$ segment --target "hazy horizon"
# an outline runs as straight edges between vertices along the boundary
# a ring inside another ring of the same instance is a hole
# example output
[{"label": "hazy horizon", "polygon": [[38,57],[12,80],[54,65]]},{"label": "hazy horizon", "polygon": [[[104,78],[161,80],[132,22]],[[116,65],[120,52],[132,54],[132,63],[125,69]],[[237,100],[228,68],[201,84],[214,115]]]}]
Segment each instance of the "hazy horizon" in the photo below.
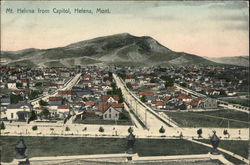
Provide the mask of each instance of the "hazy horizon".
[{"label": "hazy horizon", "polygon": [[[49,1],[45,2],[39,1],[22,2],[16,1],[1,1],[1,51],[16,51],[31,48],[42,49],[46,49],[65,46],[77,42],[104,36],[122,33],[128,33],[135,36],[150,36],[166,47],[174,51],[181,52],[185,52],[204,57],[219,57],[242,56],[249,56],[249,13],[249,4],[245,1],[218,1],[214,2],[208,1],[166,2],[150,1],[152,2],[134,1],[95,1],[91,2],[87,1]],[[106,14],[58,14],[50,12],[45,14],[37,13],[32,14],[28,13],[23,14],[17,13],[6,13],[6,8],[38,9],[36,8],[48,9],[59,8],[57,9],[70,8],[72,12],[76,8],[91,9],[94,13],[96,8],[109,9],[112,13]]]}]

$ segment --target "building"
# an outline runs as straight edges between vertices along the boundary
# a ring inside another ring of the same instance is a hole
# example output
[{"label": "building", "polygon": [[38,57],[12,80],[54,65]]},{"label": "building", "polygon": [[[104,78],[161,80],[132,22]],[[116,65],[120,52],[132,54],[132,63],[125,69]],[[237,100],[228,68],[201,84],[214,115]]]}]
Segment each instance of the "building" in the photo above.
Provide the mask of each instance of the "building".
[{"label": "building", "polygon": [[208,98],[204,98],[206,99],[201,100],[200,105],[200,107],[206,109],[211,109],[219,107],[218,106],[218,104],[216,100],[214,99]]},{"label": "building", "polygon": [[22,101],[23,102],[20,102],[16,104],[10,104],[7,106],[6,115],[8,120],[27,120],[28,116],[28,115],[32,109],[32,106],[26,102]]}]

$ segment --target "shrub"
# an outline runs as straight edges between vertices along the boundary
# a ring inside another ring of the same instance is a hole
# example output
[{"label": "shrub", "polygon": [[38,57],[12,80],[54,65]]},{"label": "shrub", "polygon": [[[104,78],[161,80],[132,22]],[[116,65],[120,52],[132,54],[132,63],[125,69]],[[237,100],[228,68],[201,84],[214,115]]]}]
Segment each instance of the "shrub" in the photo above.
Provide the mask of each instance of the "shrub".
[{"label": "shrub", "polygon": [[99,127],[99,132],[104,132],[104,128],[103,127]]},{"label": "shrub", "polygon": [[133,129],[134,128],[130,127],[129,126],[128,133],[133,133]]},{"label": "shrub", "polygon": [[33,126],[32,129],[34,131],[35,131],[39,128],[37,126]]},{"label": "shrub", "polygon": [[163,134],[164,132],[165,134],[165,130],[162,125],[161,128],[160,127],[159,132]]},{"label": "shrub", "polygon": [[197,130],[198,138],[203,137],[201,136],[202,132],[202,129],[201,128]]},{"label": "shrub", "polygon": [[3,130],[6,128],[4,122],[1,122],[0,129]]},{"label": "shrub", "polygon": [[67,126],[65,129],[65,131],[70,131],[70,128]]}]

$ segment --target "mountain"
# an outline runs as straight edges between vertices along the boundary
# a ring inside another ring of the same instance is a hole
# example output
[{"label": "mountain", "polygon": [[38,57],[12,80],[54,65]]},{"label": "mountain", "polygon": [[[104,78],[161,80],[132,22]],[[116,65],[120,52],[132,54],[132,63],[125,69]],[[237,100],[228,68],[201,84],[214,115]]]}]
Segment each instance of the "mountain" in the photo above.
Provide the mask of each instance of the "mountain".
[{"label": "mountain", "polygon": [[35,65],[46,66],[61,66],[84,65],[91,65],[95,64],[102,65],[113,64],[128,65],[159,66],[157,65],[165,66],[174,65],[211,64],[216,64],[216,63],[201,57],[183,52],[176,52],[169,49],[165,47],[158,42],[154,39],[148,36],[144,36],[140,37],[134,36],[127,33],[122,33],[108,36],[100,37],[71,44],[67,46],[48,49],[27,49],[13,52],[3,51],[1,53],[2,58],[6,59],[9,65],[24,65],[27,60],[31,63]]},{"label": "mountain", "polygon": [[214,62],[219,63],[232,65],[243,66],[249,67],[249,56],[234,56],[232,57],[226,57],[214,58],[204,57],[207,59]]}]

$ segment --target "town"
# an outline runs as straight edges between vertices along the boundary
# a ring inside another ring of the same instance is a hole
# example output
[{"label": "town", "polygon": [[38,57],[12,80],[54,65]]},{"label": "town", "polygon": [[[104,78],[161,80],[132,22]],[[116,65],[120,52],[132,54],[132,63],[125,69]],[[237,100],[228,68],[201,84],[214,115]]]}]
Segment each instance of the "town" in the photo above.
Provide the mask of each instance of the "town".
[{"label": "town", "polygon": [[248,124],[249,104],[248,86],[249,82],[247,77],[249,73],[248,68],[232,66],[196,66],[168,67],[164,68],[158,67],[91,66],[82,67],[76,66],[69,68],[64,67],[36,68],[9,66],[1,66],[1,134],[5,136],[16,136],[81,137],[112,137],[125,138],[131,129],[137,138],[176,139],[209,139],[213,134],[211,130],[216,131],[219,138],[227,140],[249,140]]}]

